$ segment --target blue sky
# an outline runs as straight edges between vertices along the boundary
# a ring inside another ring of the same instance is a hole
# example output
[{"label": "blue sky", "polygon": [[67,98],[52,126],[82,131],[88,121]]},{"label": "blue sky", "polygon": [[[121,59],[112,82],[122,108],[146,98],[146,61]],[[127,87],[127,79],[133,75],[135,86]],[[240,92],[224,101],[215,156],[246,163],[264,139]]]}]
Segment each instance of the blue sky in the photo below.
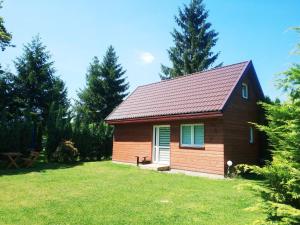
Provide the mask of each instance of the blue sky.
[{"label": "blue sky", "polygon": [[[52,55],[58,75],[65,81],[68,88],[70,98],[76,98],[76,91],[85,86],[85,75],[88,66],[94,56],[102,57],[108,47],[111,43],[116,49],[120,62],[127,71],[126,75],[130,84],[130,91],[134,90],[138,85],[159,81],[160,63],[169,64],[168,56],[166,51],[173,43],[170,33],[175,25],[174,16],[178,11],[178,7],[190,1],[176,0],[115,0],[111,1],[89,0],[6,0],[0,13],[4,17],[6,27],[13,35],[13,43],[17,47],[8,49],[0,54],[0,61],[3,66],[9,66],[12,72],[14,72],[13,60],[22,54],[22,44],[29,42],[34,35],[39,34]],[[219,35],[219,40],[213,51],[220,52],[218,62],[222,62],[226,65],[252,59],[265,94],[273,98],[281,95],[274,87],[275,74],[285,70],[292,63],[300,59],[290,54],[300,37],[288,28],[300,25],[300,1],[296,0],[275,1],[271,0],[205,0],[206,7],[209,11],[209,20]]]}]

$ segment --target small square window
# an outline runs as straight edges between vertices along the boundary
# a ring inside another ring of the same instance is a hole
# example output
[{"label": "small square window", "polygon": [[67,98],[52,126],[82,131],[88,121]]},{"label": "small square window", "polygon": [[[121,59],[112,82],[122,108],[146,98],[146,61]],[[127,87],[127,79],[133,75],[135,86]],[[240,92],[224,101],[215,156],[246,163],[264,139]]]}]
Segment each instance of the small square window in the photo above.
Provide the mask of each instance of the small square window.
[{"label": "small square window", "polygon": [[246,83],[242,83],[242,96],[244,99],[248,99],[248,85]]}]

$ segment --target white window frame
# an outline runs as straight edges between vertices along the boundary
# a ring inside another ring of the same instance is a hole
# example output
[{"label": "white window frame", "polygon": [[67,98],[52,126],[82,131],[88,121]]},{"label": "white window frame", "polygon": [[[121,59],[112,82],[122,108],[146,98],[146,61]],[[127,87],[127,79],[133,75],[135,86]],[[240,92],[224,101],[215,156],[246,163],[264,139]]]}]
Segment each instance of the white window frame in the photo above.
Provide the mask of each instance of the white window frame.
[{"label": "white window frame", "polygon": [[250,134],[249,132],[249,143],[252,144],[254,143],[254,130],[252,126],[251,126],[249,130]]},{"label": "white window frame", "polygon": [[[248,99],[249,94],[248,89],[248,85],[246,83],[242,83],[242,96],[244,99]],[[245,88],[245,94],[243,90],[243,89]]]},{"label": "white window frame", "polygon": [[[200,148],[204,148],[205,144],[205,128],[203,123],[197,123],[193,124],[181,124],[180,127],[180,146],[183,147]],[[198,125],[203,126],[203,136],[204,138],[203,145],[195,145],[194,143],[194,126],[200,126]],[[182,141],[183,140],[182,136],[183,132],[182,133],[183,126],[189,126],[193,127],[193,130],[191,127],[191,144],[183,144]]]}]

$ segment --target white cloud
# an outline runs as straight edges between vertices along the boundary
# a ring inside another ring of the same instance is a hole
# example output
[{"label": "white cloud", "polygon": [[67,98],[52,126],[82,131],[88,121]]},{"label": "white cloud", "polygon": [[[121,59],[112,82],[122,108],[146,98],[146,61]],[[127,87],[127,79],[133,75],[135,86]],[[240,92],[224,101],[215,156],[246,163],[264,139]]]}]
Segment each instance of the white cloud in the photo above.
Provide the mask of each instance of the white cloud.
[{"label": "white cloud", "polygon": [[142,63],[148,64],[152,63],[154,61],[155,57],[149,52],[142,52],[140,55],[140,59],[144,62]]}]

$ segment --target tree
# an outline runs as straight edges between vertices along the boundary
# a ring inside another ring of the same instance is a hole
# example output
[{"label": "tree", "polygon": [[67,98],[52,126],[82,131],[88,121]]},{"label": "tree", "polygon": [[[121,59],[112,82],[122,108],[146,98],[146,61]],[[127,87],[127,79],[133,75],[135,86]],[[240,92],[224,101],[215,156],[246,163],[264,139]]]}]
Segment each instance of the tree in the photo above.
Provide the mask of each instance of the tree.
[{"label": "tree", "polygon": [[126,71],[122,67],[118,62],[118,58],[114,49],[111,45],[106,52],[102,62],[95,56],[88,69],[86,77],[86,87],[78,93],[79,100],[75,107],[76,114],[74,118],[73,129],[73,139],[77,148],[79,149],[81,160],[100,160],[103,158],[110,158],[112,151],[112,140],[113,128],[104,122],[104,120],[113,109],[122,102],[123,98],[127,95],[128,84],[124,75]]},{"label": "tree", "polygon": [[261,192],[264,201],[260,208],[268,214],[267,221],[261,222],[264,224],[300,224],[300,115],[300,64],[294,64],[289,70],[282,74],[282,77],[279,81],[278,86],[286,93],[288,99],[282,102],[278,101],[274,103],[261,103],[266,112],[267,125],[256,125],[260,130],[266,133],[271,147],[272,159],[266,163],[265,167],[251,166],[241,166],[241,168],[246,169],[253,173],[263,176],[265,179],[260,186],[253,186]]},{"label": "tree", "polygon": [[128,84],[124,76],[125,72],[126,72],[118,62],[118,58],[114,49],[111,45],[107,51],[101,64],[97,57],[94,57],[93,62],[91,63],[87,73],[86,78],[87,87],[78,94],[80,100],[79,105],[79,109],[84,112],[88,113],[89,122],[94,123],[98,123],[104,119],[115,107],[121,103],[123,99],[127,94]]},{"label": "tree", "polygon": [[35,36],[31,42],[24,46],[24,52],[22,56],[17,58],[15,62],[17,73],[15,80],[15,89],[16,89],[20,100],[20,104],[25,108],[25,114],[28,114],[34,124],[33,139],[33,144],[37,149],[41,149],[41,142],[42,134],[44,131],[49,113],[50,107],[52,103],[57,103],[59,107],[63,107],[67,108],[69,104],[67,97],[67,91],[64,83],[60,78],[55,75],[55,70],[53,66],[53,61],[51,61],[51,57],[45,46],[43,45],[39,36]]},{"label": "tree", "polygon": [[[0,16],[0,47],[2,51],[4,51],[6,47],[12,46],[14,46],[10,44],[12,37],[12,36],[6,29],[4,25],[4,21],[3,17]],[[0,8],[1,10],[2,6],[3,1],[0,1]]]},{"label": "tree", "polygon": [[18,92],[16,89],[15,81],[16,77],[11,72],[7,71],[3,71],[3,73],[0,73],[0,119],[9,121],[13,119],[16,119],[21,116],[22,112],[21,113],[20,109],[22,106],[20,103]]},{"label": "tree", "polygon": [[[11,106],[15,106],[15,102],[13,97],[14,95],[14,78],[13,74],[8,71],[3,70],[0,64],[0,115],[1,119],[5,119],[11,115],[16,109],[15,107],[11,107]],[[0,16],[0,47],[3,52],[7,46],[14,46],[10,44],[12,37],[12,35],[7,31],[5,26],[4,25],[4,21],[3,17]],[[0,1],[0,8],[1,10],[2,6],[3,1]]]},{"label": "tree", "polygon": [[[11,46],[10,44],[12,37],[12,35],[7,31],[5,26],[4,25],[4,21],[3,17],[0,16],[0,47],[2,51],[4,51],[6,47]],[[12,76],[6,71],[2,70],[0,64],[0,93],[1,97],[0,104],[0,109],[1,111],[1,106],[3,106],[2,102],[4,101],[4,93],[8,91],[7,89],[9,85],[10,81],[9,81]],[[0,9],[2,9],[2,5],[3,1],[0,1]]]},{"label": "tree", "polygon": [[55,70],[53,66],[54,62],[51,61],[51,57],[45,46],[43,45],[39,36],[35,36],[31,42],[24,46],[24,52],[22,56],[16,59],[15,64],[17,72],[16,83],[21,98],[28,111],[40,115],[42,120],[46,121],[50,106],[54,102],[59,103],[60,106],[68,107],[67,92],[64,82],[59,77],[55,76]]},{"label": "tree", "polygon": [[116,55],[114,48],[110,46],[107,51],[104,57],[103,62],[101,68],[104,83],[104,91],[105,95],[103,103],[102,114],[104,118],[110,114],[115,107],[118,106],[127,95],[127,91],[130,85],[126,82],[126,78],[122,76],[126,73],[126,72],[118,62],[118,58]]},{"label": "tree", "polygon": [[80,100],[77,104],[76,108],[77,116],[81,117],[81,121],[85,121],[86,123],[93,122],[98,120],[99,121],[103,119],[102,115],[100,115],[99,107],[101,107],[102,103],[102,99],[104,95],[103,84],[101,70],[101,64],[98,58],[95,56],[89,66],[86,76],[86,88],[78,93],[78,96]]},{"label": "tree", "polygon": [[206,10],[202,0],[191,0],[190,5],[184,5],[183,10],[179,8],[179,15],[175,17],[175,21],[179,27],[179,31],[175,28],[171,34],[176,45],[167,51],[173,67],[168,67],[164,65],[161,65],[162,72],[160,75],[161,79],[168,79],[188,74],[205,70],[209,68],[216,60],[219,54],[220,53],[214,54],[212,51],[212,47],[214,47],[216,43],[218,34],[211,28],[211,24],[207,21],[208,15],[208,11]]}]

